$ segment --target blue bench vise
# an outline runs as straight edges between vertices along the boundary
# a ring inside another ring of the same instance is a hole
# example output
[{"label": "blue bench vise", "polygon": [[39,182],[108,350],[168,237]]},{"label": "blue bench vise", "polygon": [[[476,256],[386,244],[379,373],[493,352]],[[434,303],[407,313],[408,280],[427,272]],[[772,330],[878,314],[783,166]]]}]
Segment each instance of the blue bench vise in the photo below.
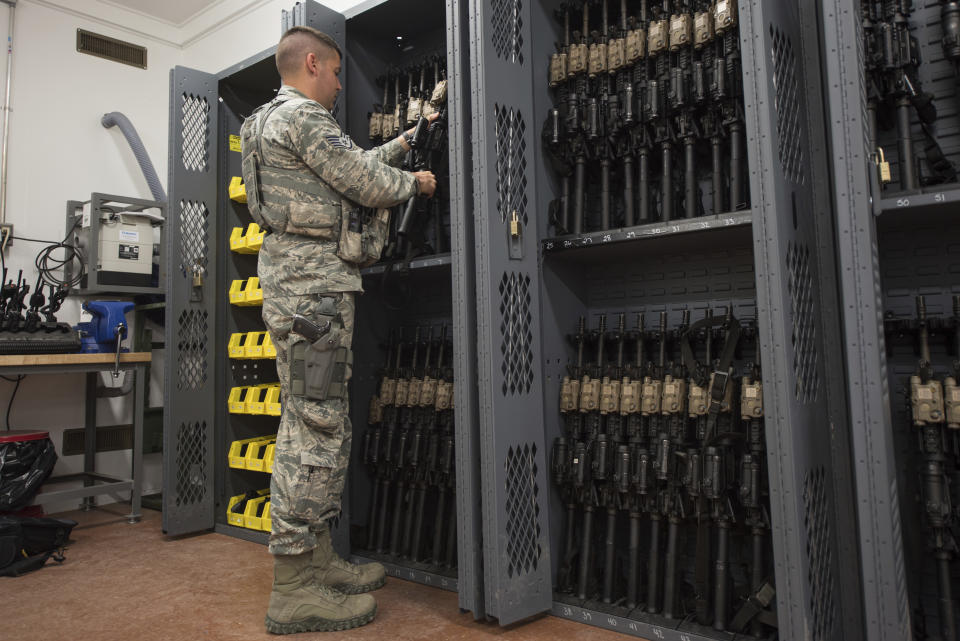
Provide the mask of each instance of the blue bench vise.
[{"label": "blue bench vise", "polygon": [[93,316],[92,321],[79,323],[74,327],[81,332],[81,353],[113,353],[128,352],[129,348],[121,348],[120,344],[127,335],[128,326],[124,315],[134,307],[134,303],[127,301],[87,301],[82,304],[82,308]]}]

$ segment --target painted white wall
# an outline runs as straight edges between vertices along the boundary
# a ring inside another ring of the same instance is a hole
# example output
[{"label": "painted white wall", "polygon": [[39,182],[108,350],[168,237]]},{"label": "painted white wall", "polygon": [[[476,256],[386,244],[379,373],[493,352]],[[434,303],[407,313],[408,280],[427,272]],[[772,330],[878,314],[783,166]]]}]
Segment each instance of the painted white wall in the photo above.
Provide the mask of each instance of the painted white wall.
[{"label": "painted white wall", "polygon": [[[16,236],[56,242],[63,238],[66,200],[87,200],[92,191],[150,199],[150,192],[128,144],[117,128],[103,129],[99,118],[108,111],[122,111],[137,129],[166,190],[167,177],[169,72],[177,64],[215,73],[277,44],[281,10],[292,8],[295,0],[234,0],[218,2],[180,26],[99,0],[19,0],[16,7],[6,220],[14,225]],[[10,413],[10,425],[15,429],[45,429],[60,452],[64,429],[83,427],[84,375],[30,375],[21,382]],[[148,68],[144,70],[77,53],[75,40],[78,27],[148,47]],[[3,256],[14,277],[20,268],[33,284],[37,277],[33,261],[42,244],[16,240]],[[98,400],[98,425],[132,422],[132,398]],[[97,454],[97,469],[109,475],[129,475],[131,451]],[[144,456],[144,494],[161,490],[161,455]],[[162,405],[162,352],[156,352],[150,384],[151,405]],[[384,0],[330,0],[322,3],[349,16]],[[15,384],[0,379],[0,432],[6,428],[5,415]],[[54,475],[82,472],[83,456],[60,457]],[[58,315],[59,320],[73,324],[80,320],[79,300],[69,299]],[[44,504],[49,513],[76,508],[77,501],[55,501]],[[9,9],[0,2],[0,43],[8,32]],[[0,106],[6,79],[6,52],[0,47]],[[97,500],[102,504],[113,500],[105,496]],[[103,381],[114,384],[104,373]]]},{"label": "painted white wall", "polygon": [[[295,3],[290,0],[266,0],[246,11],[236,14],[215,30],[206,32],[199,36],[192,36],[185,44],[183,52],[183,65],[211,73],[216,73],[251,56],[276,45],[280,35],[281,10],[290,10]],[[369,7],[379,4],[385,0],[327,0],[319,3],[348,16]]]},{"label": "painted white wall", "polygon": [[[95,191],[150,199],[150,192],[130,148],[117,128],[104,129],[99,118],[108,111],[122,111],[136,126],[164,184],[166,180],[169,69],[180,62],[181,48],[146,40],[94,20],[85,19],[43,3],[21,0],[16,6],[9,150],[7,221],[14,224],[15,235],[58,242],[64,235],[65,203],[68,199],[85,200]],[[50,431],[54,443],[60,452],[63,429],[83,427],[84,375],[30,375],[21,382],[9,419],[14,429],[42,429]],[[75,52],[77,27],[148,46],[148,69],[143,70]],[[4,256],[13,273],[22,267],[33,284],[36,278],[34,259],[42,244],[15,240]],[[98,423],[106,425],[132,421],[132,399],[102,399],[98,403]],[[99,471],[129,477],[131,452],[101,453],[96,460]],[[160,490],[160,455],[145,456],[145,492]],[[59,458],[55,475],[82,471],[82,455]],[[0,430],[5,429],[4,417],[14,384],[0,379]],[[57,317],[72,324],[79,320],[79,301],[69,300]],[[154,405],[163,402],[158,367],[152,377]],[[6,5],[0,4],[0,34],[7,35],[9,14]],[[48,512],[76,508],[76,501],[45,504]],[[6,59],[0,54],[0,88],[6,82]]]}]

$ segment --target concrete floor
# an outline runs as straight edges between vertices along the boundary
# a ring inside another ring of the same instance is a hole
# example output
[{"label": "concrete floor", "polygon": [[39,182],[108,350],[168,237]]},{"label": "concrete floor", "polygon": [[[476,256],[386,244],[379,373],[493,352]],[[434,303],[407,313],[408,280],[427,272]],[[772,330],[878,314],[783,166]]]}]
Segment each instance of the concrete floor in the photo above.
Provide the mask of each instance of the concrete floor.
[{"label": "concrete floor", "polygon": [[17,578],[0,578],[0,638],[21,641],[68,639],[72,641],[167,641],[289,639],[388,639],[402,641],[474,640],[531,641],[541,640],[626,641],[631,637],[548,616],[505,628],[475,621],[471,613],[460,613],[455,593],[392,578],[375,594],[380,609],[374,623],[342,633],[309,633],[280,637],[266,633],[263,621],[272,579],[272,559],[261,545],[214,533],[171,539],[162,535],[160,513],[145,509],[143,522],[129,526],[123,518],[129,507],[115,503],[90,512],[72,512],[60,515],[78,521],[63,565],[51,563],[37,572]]}]

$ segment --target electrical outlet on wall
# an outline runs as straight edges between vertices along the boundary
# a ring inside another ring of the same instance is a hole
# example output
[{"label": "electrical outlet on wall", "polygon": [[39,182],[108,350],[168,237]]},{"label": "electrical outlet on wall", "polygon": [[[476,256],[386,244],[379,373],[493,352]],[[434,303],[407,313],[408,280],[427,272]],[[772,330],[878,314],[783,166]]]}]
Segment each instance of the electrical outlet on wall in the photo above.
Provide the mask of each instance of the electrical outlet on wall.
[{"label": "electrical outlet on wall", "polygon": [[13,223],[0,223],[0,248],[5,249],[13,244]]}]

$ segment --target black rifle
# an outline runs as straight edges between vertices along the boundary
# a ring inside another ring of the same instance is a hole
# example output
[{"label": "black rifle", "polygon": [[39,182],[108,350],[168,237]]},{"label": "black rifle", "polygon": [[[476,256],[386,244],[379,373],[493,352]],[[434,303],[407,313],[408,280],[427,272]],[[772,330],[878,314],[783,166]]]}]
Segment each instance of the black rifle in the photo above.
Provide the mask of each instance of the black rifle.
[{"label": "black rifle", "polygon": [[[629,370],[629,377],[625,374],[621,387],[621,412],[626,422],[626,432],[628,444],[618,447],[616,480],[624,507],[628,512],[629,528],[627,585],[626,606],[631,609],[637,607],[639,590],[640,540],[641,519],[644,507],[642,494],[640,490],[640,457],[645,445],[645,436],[642,431],[642,424],[640,410],[645,362],[645,354],[644,317],[643,313],[637,313],[636,328],[631,334],[635,349],[633,365]],[[625,482],[627,495],[624,493]]]},{"label": "black rifle", "polygon": [[[386,548],[386,539],[388,512],[390,502],[388,498],[391,484],[398,480],[401,461],[398,463],[395,445],[399,440],[399,409],[396,404],[398,391],[402,374],[401,367],[404,343],[401,329],[398,335],[395,358],[393,368],[383,380],[381,385],[382,425],[383,432],[379,465],[381,480],[381,502],[377,526],[376,553],[383,553]],[[394,505],[394,514],[400,509],[398,505]]]},{"label": "black rifle", "polygon": [[[577,488],[583,510],[583,517],[577,588],[578,598],[585,599],[587,595],[592,546],[593,513],[598,504],[598,489],[595,480],[601,484],[605,481],[606,459],[595,463],[594,458],[606,456],[606,445],[600,442],[601,418],[599,411],[600,385],[604,364],[606,316],[600,316],[598,329],[592,332],[597,352],[597,358],[592,369],[593,376],[584,375],[581,385],[579,410],[583,417],[580,440],[575,444],[573,470],[575,487]],[[599,479],[595,478],[598,471],[603,477]]]},{"label": "black rifle", "polygon": [[433,326],[427,329],[426,350],[422,368],[411,380],[408,402],[413,417],[412,426],[408,443],[406,464],[410,487],[410,500],[404,524],[401,551],[402,558],[416,557],[418,551],[414,549],[413,535],[415,520],[419,521],[418,533],[422,526],[427,490],[427,468],[423,463],[425,448],[433,422],[433,407],[425,408],[422,403],[423,387],[430,384],[431,362],[431,352],[433,348]]},{"label": "black rifle", "polygon": [[[660,567],[660,527],[662,516],[659,503],[660,491],[659,483],[660,473],[659,461],[661,448],[664,444],[660,428],[662,418],[661,414],[662,392],[666,370],[667,312],[660,312],[659,337],[659,366],[655,371],[655,376],[645,378],[644,391],[644,413],[654,413],[657,415],[648,417],[650,421],[648,432],[652,451],[648,453],[646,459],[641,458],[641,463],[649,472],[648,476],[642,477],[641,493],[645,493],[649,502],[648,512],[650,516],[650,544],[648,562],[648,585],[647,612],[653,614],[659,613],[661,594]],[[657,394],[656,398],[650,397],[653,392]],[[665,445],[669,445],[668,438]]]},{"label": "black rifle", "polygon": [[[414,422],[413,407],[410,403],[411,388],[416,386],[421,327],[416,326],[410,365],[398,379],[396,401],[398,407],[400,429],[395,461],[397,469],[397,482],[393,507],[394,511],[391,529],[390,555],[399,556],[402,540],[401,520],[405,504],[409,498],[408,494],[410,470],[408,466],[410,433]],[[407,505],[406,509],[410,510],[411,506]]]},{"label": "black rifle", "polygon": [[938,596],[941,634],[943,641],[957,641],[955,613],[953,604],[950,566],[956,547],[951,528],[953,516],[946,472],[945,437],[944,430],[945,412],[943,388],[940,382],[934,379],[930,356],[928,323],[924,296],[918,296],[916,300],[917,310],[917,334],[920,350],[920,356],[916,372],[910,379],[910,395],[913,425],[917,430],[918,442],[923,458],[921,474],[921,490],[926,521],[929,528],[928,545],[936,558],[939,592]]},{"label": "black rifle", "polygon": [[610,368],[609,376],[604,377],[601,386],[600,414],[605,420],[603,437],[606,443],[604,450],[594,461],[596,467],[602,469],[602,475],[595,473],[596,478],[609,480],[600,488],[600,505],[607,510],[602,600],[608,604],[613,602],[613,583],[615,568],[617,515],[624,508],[629,492],[629,448],[623,443],[623,418],[620,412],[621,377],[624,369],[624,351],[627,334],[625,330],[625,314],[620,312],[616,329],[606,338],[617,345],[616,367]]},{"label": "black rifle", "polygon": [[382,377],[378,391],[371,398],[368,413],[368,428],[364,437],[364,461],[368,468],[373,479],[373,485],[367,529],[368,536],[366,549],[373,550],[376,542],[377,520],[381,501],[385,500],[385,495],[381,496],[382,478],[380,465],[381,439],[381,432],[383,421],[384,406],[381,399],[387,390],[392,384],[395,394],[395,379],[390,379],[392,372],[391,359],[393,355],[393,347],[394,335],[391,331],[388,343]]}]

